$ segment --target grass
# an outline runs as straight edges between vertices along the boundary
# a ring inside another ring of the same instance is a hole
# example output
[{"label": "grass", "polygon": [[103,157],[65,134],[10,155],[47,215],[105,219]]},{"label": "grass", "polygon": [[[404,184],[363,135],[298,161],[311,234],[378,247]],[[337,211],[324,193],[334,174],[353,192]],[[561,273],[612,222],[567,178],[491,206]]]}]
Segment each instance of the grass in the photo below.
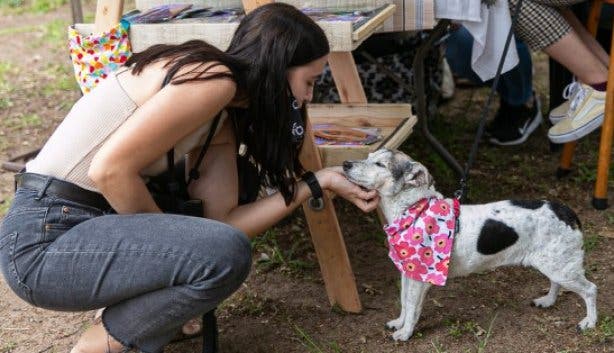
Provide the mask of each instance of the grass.
[{"label": "grass", "polygon": [[17,34],[26,33],[30,33],[34,34],[34,39],[28,43],[28,46],[33,49],[38,49],[42,46],[45,45],[62,50],[67,50],[67,29],[70,23],[66,20],[60,19],[55,19],[46,23],[38,25],[29,25],[14,27],[0,28],[0,37],[5,37],[2,39],[6,39]]},{"label": "grass", "polygon": [[603,316],[598,322],[595,329],[583,331],[583,335],[592,339],[600,344],[611,345],[614,337],[614,316]]},{"label": "grass", "polygon": [[447,351],[442,344],[437,341],[431,341],[431,345],[433,346],[434,350],[435,353],[447,353]]},{"label": "grass", "polygon": [[480,332],[474,332],[475,336],[478,341],[477,349],[477,353],[484,353],[487,345],[492,333],[493,324],[496,319],[497,315],[497,313],[496,312],[489,324],[488,330],[485,332],[485,336],[483,338],[479,337],[481,336]]},{"label": "grass", "polygon": [[236,294],[231,301],[223,301],[219,308],[223,311],[226,311],[230,314],[238,316],[244,316],[259,317],[266,313],[274,312],[276,310],[272,308],[272,304],[270,299],[258,296],[258,293],[254,293],[249,291],[243,291]]},{"label": "grass", "polygon": [[601,240],[601,237],[596,233],[585,234],[584,240],[583,247],[586,252],[590,252],[597,248]]},{"label": "grass", "polygon": [[28,25],[27,26],[13,27],[4,28],[0,29],[0,36],[9,35],[13,35],[21,33],[34,32],[36,32],[40,27],[41,26]]},{"label": "grass", "polygon": [[6,343],[1,347],[0,348],[0,353],[9,353],[13,352],[14,349],[17,348],[17,343],[11,341]]},{"label": "grass", "polygon": [[306,348],[308,353],[341,353],[342,351],[338,343],[334,342],[334,341],[323,344],[318,342],[314,339],[301,328],[297,325],[293,323],[293,328],[301,343]]},{"label": "grass", "polygon": [[43,14],[54,10],[68,2],[68,0],[0,0],[0,13],[7,15],[9,14],[18,15],[29,13]]},{"label": "grass", "polygon": [[13,199],[12,195],[5,200],[0,200],[0,217],[4,217],[4,216],[9,209],[10,204],[11,206],[11,202]]},{"label": "grass", "polygon": [[261,236],[252,241],[252,246],[255,252],[260,254],[260,257],[257,261],[257,270],[267,272],[279,267],[283,272],[287,272],[293,274],[299,274],[304,270],[314,268],[315,264],[297,258],[297,255],[305,245],[306,240],[293,241],[288,249],[281,248],[277,238],[277,231],[274,229],[270,229]]},{"label": "grass", "polygon": [[18,70],[12,63],[5,61],[0,61],[0,110],[6,109],[11,107],[15,104],[11,98],[10,94],[14,89],[7,77],[10,73],[12,75],[17,74]]},{"label": "grass", "polygon": [[[475,353],[485,353],[488,342],[492,334],[492,328],[497,316],[496,312],[489,324],[488,330],[484,330],[481,326],[471,320],[466,322],[461,323],[459,320],[450,320],[448,319],[444,321],[444,325],[448,326],[448,334],[455,338],[459,338],[467,334],[473,335],[477,341],[475,348]],[[431,341],[431,344],[435,350],[436,353],[443,353],[447,352],[444,347],[444,346],[436,342]],[[472,350],[466,350],[465,353],[472,353]]]},{"label": "grass", "polygon": [[19,130],[31,128],[35,128],[41,126],[42,126],[43,122],[42,118],[36,113],[29,114],[19,114],[15,116],[7,118],[3,125],[10,129],[15,130]]},{"label": "grass", "polygon": [[46,97],[59,93],[58,91],[66,91],[79,90],[77,83],[69,66],[62,64],[49,64],[43,71],[46,76],[53,79],[49,83],[45,84],[42,89],[43,95]]}]

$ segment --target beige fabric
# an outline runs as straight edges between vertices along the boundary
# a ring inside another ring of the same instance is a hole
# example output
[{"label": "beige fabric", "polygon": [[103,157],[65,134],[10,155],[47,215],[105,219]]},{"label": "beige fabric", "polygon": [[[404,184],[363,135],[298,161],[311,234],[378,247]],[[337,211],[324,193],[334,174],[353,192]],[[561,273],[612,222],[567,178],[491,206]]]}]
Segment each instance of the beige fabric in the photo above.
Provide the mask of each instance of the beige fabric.
[{"label": "beige fabric", "polygon": [[[98,191],[92,180],[87,176],[87,172],[94,156],[107,139],[128,119],[138,107],[130,98],[120,85],[115,74],[112,74],[93,91],[79,99],[68,114],[49,139],[35,159],[26,164],[26,170],[29,172],[53,176],[60,179],[69,181],[85,189],[93,191]],[[181,160],[185,154],[194,148],[204,143],[210,128],[211,123],[207,123],[175,145],[175,161]],[[144,177],[157,175],[166,170],[167,164],[165,153],[156,162],[144,169],[141,173]],[[227,115],[224,110],[218,127],[221,127]]]}]

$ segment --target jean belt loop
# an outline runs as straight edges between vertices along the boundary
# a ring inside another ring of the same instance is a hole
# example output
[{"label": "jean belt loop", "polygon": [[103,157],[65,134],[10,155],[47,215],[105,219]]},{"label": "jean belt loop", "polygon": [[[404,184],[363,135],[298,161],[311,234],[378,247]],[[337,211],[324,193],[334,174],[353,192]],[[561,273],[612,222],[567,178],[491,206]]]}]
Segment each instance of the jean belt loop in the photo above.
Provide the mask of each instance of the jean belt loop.
[{"label": "jean belt loop", "polygon": [[38,201],[40,201],[45,194],[47,189],[51,183],[54,177],[48,176],[47,175],[45,185],[39,191],[36,198],[34,198]]}]

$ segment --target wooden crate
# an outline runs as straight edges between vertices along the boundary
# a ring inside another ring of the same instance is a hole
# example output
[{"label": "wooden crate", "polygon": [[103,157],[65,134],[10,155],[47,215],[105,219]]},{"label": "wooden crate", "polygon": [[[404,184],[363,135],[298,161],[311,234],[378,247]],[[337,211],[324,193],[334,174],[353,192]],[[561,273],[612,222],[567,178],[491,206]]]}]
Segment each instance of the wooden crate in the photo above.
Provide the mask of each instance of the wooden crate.
[{"label": "wooden crate", "polygon": [[[308,0],[281,0],[278,2],[283,2],[291,4],[299,8],[307,7],[314,8],[334,8],[353,9],[369,7],[374,8],[386,4],[393,4],[397,7],[393,16],[385,21],[384,25],[378,28],[377,32],[410,31],[433,28],[435,24],[434,11],[434,0]],[[188,2],[200,6],[209,6],[215,8],[238,8],[242,7],[242,0],[193,0]],[[164,4],[177,3],[177,0],[135,0],[136,9],[143,11],[155,6]]]},{"label": "wooden crate", "polygon": [[383,147],[388,148],[398,148],[412,132],[417,119],[412,113],[410,104],[309,104],[307,112],[311,124],[334,124],[347,127],[375,127],[380,128],[383,139],[379,142],[371,145],[350,146],[332,145],[318,145],[323,166],[331,166],[340,165],[346,160],[364,159],[371,152]]}]

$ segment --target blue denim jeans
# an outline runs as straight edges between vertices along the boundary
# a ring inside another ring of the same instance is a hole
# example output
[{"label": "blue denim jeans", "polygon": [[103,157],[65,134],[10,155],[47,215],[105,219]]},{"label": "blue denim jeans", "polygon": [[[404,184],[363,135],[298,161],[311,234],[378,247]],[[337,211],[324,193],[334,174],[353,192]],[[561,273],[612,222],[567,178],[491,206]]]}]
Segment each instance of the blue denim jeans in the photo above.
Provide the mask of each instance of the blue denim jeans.
[{"label": "blue denim jeans", "polygon": [[[512,106],[519,106],[525,104],[531,98],[533,93],[532,78],[532,62],[530,52],[526,44],[516,38],[516,43],[519,59],[519,64],[513,69],[501,75],[498,84],[497,90],[502,100]],[[475,72],[471,69],[471,56],[473,41],[473,36],[463,27],[452,32],[446,42],[446,58],[453,73],[469,80],[479,85],[488,85],[492,84],[492,79],[484,83]]]},{"label": "blue denim jeans", "polygon": [[0,267],[7,283],[20,298],[35,306],[54,310],[73,311],[89,310],[104,307],[103,322],[110,335],[126,346],[133,347],[145,352],[159,353],[186,321],[211,310],[238,288],[248,275],[251,264],[251,247],[248,239],[241,231],[219,222],[202,218],[163,214],[143,214],[127,215],[105,214],[100,210],[46,194],[44,190],[18,188],[12,204],[0,228]]}]

